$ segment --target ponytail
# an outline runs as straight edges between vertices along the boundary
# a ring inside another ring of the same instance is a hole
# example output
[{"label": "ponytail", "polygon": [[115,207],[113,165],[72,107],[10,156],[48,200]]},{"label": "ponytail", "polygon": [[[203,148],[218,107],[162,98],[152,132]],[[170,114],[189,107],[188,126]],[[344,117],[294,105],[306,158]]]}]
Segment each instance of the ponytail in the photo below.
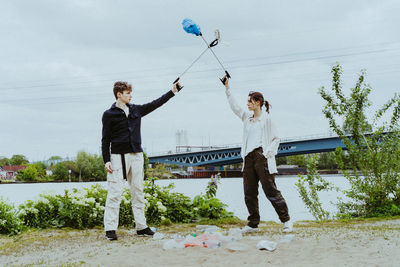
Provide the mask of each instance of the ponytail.
[{"label": "ponytail", "polygon": [[266,100],[265,99],[264,103],[266,110],[267,113],[269,113],[270,105],[268,101]]}]

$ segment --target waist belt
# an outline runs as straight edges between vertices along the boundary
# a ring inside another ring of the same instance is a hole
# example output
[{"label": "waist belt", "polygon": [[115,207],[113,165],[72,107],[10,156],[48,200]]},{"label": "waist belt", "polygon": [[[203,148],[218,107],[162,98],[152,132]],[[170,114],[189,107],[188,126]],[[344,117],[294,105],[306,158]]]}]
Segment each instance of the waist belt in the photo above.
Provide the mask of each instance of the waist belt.
[{"label": "waist belt", "polygon": [[127,180],[126,168],[125,155],[126,154],[119,154],[121,155],[121,159],[123,172],[123,179]]}]

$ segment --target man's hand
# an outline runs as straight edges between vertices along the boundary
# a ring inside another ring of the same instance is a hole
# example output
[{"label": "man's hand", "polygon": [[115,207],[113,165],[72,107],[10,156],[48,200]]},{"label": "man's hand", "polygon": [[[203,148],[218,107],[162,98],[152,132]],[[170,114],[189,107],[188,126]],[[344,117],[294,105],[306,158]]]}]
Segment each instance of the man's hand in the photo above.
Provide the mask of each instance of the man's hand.
[{"label": "man's hand", "polygon": [[106,171],[111,174],[113,173],[112,165],[111,162],[107,162],[105,165]]},{"label": "man's hand", "polygon": [[172,92],[175,94],[183,88],[183,86],[181,86],[179,82],[177,82],[173,84],[173,87]]},{"label": "man's hand", "polygon": [[231,89],[229,87],[229,79],[227,75],[226,75],[221,79],[224,80],[224,84],[226,89],[227,90]]}]

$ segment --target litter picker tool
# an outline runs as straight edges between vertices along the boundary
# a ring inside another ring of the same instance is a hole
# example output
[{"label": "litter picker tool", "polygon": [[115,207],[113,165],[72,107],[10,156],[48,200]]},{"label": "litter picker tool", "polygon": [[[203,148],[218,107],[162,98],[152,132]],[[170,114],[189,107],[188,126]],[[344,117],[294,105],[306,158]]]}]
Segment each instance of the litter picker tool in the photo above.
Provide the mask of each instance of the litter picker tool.
[{"label": "litter picker tool", "polygon": [[[200,28],[196,23],[191,20],[187,18],[183,20],[182,25],[184,30],[188,33],[196,35],[201,37],[207,46],[207,48],[185,69],[178,77],[173,83],[174,83],[178,82],[181,77],[201,58],[203,54],[205,54],[208,49],[210,49],[210,50],[222,68],[225,72],[226,76],[224,78],[220,79],[223,84],[225,84],[226,78],[230,78],[231,77],[227,70],[225,68],[222,63],[216,55],[212,48],[213,47],[217,45],[220,39],[220,34],[219,30],[215,30],[215,38],[209,45],[208,43],[203,36],[201,32]],[[177,89],[179,90],[183,87],[181,87]]]}]

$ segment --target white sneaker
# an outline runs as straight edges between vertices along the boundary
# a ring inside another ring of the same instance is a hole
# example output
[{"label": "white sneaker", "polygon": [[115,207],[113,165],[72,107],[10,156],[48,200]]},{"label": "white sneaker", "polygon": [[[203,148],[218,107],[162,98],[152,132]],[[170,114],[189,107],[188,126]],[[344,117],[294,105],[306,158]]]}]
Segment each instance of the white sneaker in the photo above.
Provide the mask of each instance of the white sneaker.
[{"label": "white sneaker", "polygon": [[293,231],[293,223],[289,220],[290,221],[286,221],[283,225],[283,232],[285,233],[289,233]]},{"label": "white sneaker", "polygon": [[260,230],[257,228],[253,228],[247,225],[241,229],[242,233],[252,233],[257,232]]}]

